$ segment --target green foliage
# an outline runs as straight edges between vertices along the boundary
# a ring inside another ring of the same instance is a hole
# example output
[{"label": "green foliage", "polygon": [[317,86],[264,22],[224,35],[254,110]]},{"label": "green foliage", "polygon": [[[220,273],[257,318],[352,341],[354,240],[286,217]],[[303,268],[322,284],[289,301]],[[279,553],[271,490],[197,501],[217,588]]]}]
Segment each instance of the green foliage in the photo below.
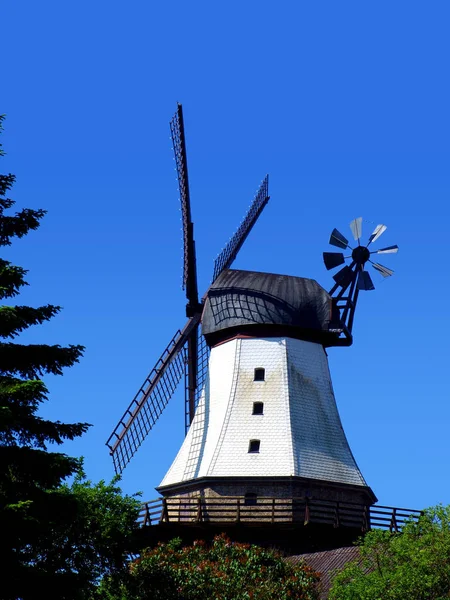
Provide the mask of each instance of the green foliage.
[{"label": "green foliage", "polygon": [[64,367],[70,367],[78,361],[84,348],[80,346],[75,346],[71,345],[63,348],[58,345],[24,345],[9,343],[0,343],[0,371],[4,374],[16,374],[25,379],[32,379],[47,374],[62,375]]},{"label": "green foliage", "polygon": [[58,313],[59,307],[49,305],[38,308],[33,308],[25,306],[0,306],[0,335],[5,338],[9,337],[12,338],[16,336],[31,325],[41,324],[54,316]]},{"label": "green foliage", "polygon": [[28,285],[25,280],[26,270],[20,267],[14,266],[8,261],[0,259],[0,299],[8,298],[16,296],[22,286]]},{"label": "green foliage", "polygon": [[[15,176],[11,174],[6,175],[0,175],[0,246],[11,245],[11,238],[18,237],[22,237],[30,231],[38,228],[42,217],[46,214],[45,210],[39,209],[35,210],[31,209],[23,209],[13,215],[5,215],[4,211],[10,208],[14,205],[14,201],[7,197],[6,194],[12,187],[15,181]],[[3,128],[4,115],[0,115],[0,134]],[[2,148],[2,144],[0,144],[0,156],[4,155]]]},{"label": "green foliage", "polygon": [[[133,544],[133,531],[137,528],[136,521],[141,503],[135,498],[123,495],[115,479],[109,485],[102,481],[95,485],[85,479],[80,471],[71,485],[63,485],[52,491],[44,490],[41,501],[20,501],[15,505],[7,506],[11,533],[17,538],[17,532],[26,532],[27,543],[21,546],[20,565],[13,565],[14,570],[9,570],[7,580],[2,583],[1,598],[27,599],[44,598],[59,600],[86,600],[92,598],[102,577],[106,575],[114,582],[121,580],[128,574],[127,560]],[[48,457],[48,453],[41,453],[41,457]],[[48,465],[40,465],[41,471]]]},{"label": "green foliage", "polygon": [[410,521],[404,528],[402,532],[397,534],[378,530],[371,531],[360,542],[360,558],[346,566],[340,573],[335,576],[329,598],[335,600],[441,600],[450,598],[450,507],[437,506],[426,510],[418,522]]},{"label": "green foliage", "polygon": [[[141,507],[141,501],[133,496],[123,495],[118,483],[120,477],[115,477],[109,485],[103,481],[93,485],[80,471],[70,486],[66,484],[59,488],[58,495],[69,500],[75,499],[77,506],[76,521],[59,533],[60,538],[53,538],[53,543],[58,549],[57,560],[62,563],[58,570],[63,568],[64,561],[73,561],[73,568],[79,573],[85,573],[85,578],[92,582],[96,582],[105,574],[119,574],[128,571],[128,559],[133,541],[133,533],[138,530],[137,518]],[[77,549],[76,553],[72,552],[73,548]]]},{"label": "green foliage", "polygon": [[182,547],[181,541],[177,539],[167,544],[159,544],[156,548],[145,551],[140,558],[132,563],[128,582],[119,588],[109,581],[105,581],[102,587],[102,598],[110,600],[271,600],[313,600],[317,598],[316,583],[319,576],[308,567],[301,565],[291,565],[275,552],[246,544],[232,543],[225,535],[216,537],[210,547],[202,541],[195,542],[192,547]]},{"label": "green foliage", "polygon": [[[128,573],[128,560],[133,544],[133,533],[137,528],[137,518],[140,507],[139,499],[122,494],[117,477],[109,485],[102,481],[94,485],[80,473],[71,485],[62,485],[53,495],[54,504],[67,507],[67,515],[63,518],[50,514],[51,538],[47,534],[40,540],[38,549],[34,546],[33,567],[46,574],[53,589],[50,598],[85,599],[92,598],[101,578],[107,575],[112,582],[121,581]],[[34,598],[32,589],[29,598]],[[49,597],[48,589],[44,593]]]}]

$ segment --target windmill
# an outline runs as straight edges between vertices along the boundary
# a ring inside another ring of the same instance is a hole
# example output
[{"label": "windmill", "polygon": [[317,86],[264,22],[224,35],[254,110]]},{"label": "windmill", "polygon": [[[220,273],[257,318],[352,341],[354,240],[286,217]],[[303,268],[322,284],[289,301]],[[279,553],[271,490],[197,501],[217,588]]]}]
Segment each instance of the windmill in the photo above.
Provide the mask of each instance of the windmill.
[{"label": "windmill", "polygon": [[[201,333],[201,318],[205,297],[200,302],[198,295],[196,255],[190,198],[186,146],[182,105],[178,104],[176,112],[170,122],[170,127],[177,173],[181,205],[183,232],[183,288],[186,293],[186,315],[188,319],[183,329],[177,331],[163,352],[155,366],[146,378],[116,426],[106,443],[110,450],[116,473],[121,473],[138,449],[159,418],[183,377],[185,378],[185,427],[186,433],[191,424],[206,375],[209,350]],[[214,264],[213,281],[217,279],[222,272],[230,267],[236,258],[239,251],[268,201],[268,178],[267,174],[260,186],[248,211],[236,232],[216,259]]]},{"label": "windmill", "polygon": [[[183,286],[186,292],[187,322],[182,330],[178,330],[123,415],[107,442],[117,472],[121,473],[156,422],[184,376],[186,436],[176,457],[157,490],[162,494],[165,504],[163,520],[168,520],[167,501],[174,501],[177,523],[192,522],[191,502],[199,502],[195,520],[223,521],[234,502],[238,523],[242,520],[242,506],[263,508],[262,519],[267,517],[266,507],[271,503],[271,524],[275,524],[277,507],[281,506],[294,522],[325,524],[332,522],[337,528],[346,523],[354,537],[340,539],[349,543],[367,522],[367,511],[377,498],[364,480],[351,451],[341,423],[332,386],[326,347],[351,345],[354,314],[360,290],[372,290],[374,286],[365,266],[369,263],[385,277],[393,274],[390,269],[372,261],[371,255],[394,253],[399,247],[391,246],[374,252],[369,248],[387,228],[378,224],[365,247],[360,244],[362,219],[355,219],[350,226],[357,245],[352,249],[347,239],[335,228],[329,243],[351,253],[324,253],[325,267],[330,270],[349,262],[334,276],[335,284],[329,293],[313,279],[230,268],[246,238],[268,201],[268,176],[264,179],[243,221],[215,262],[212,283],[200,301],[198,296],[194,234],[191,214],[182,107],[178,105],[177,112],[170,123],[181,199],[184,246]],[[207,500],[216,504],[211,511],[201,503]],[[350,506],[342,517],[343,504]],[[330,543],[328,532],[324,544]],[[217,513],[218,500],[222,507]]]},{"label": "windmill", "polygon": [[351,335],[355,311],[360,290],[371,291],[375,288],[369,273],[365,268],[368,263],[385,278],[392,276],[394,271],[370,259],[374,254],[383,255],[398,253],[398,246],[394,245],[375,250],[370,250],[369,246],[378,240],[387,229],[386,225],[381,224],[377,225],[369,237],[367,245],[363,246],[360,242],[362,235],[362,217],[359,217],[350,222],[350,229],[357,244],[353,249],[349,244],[348,239],[336,229],[332,231],[329,242],[333,246],[352,252],[348,257],[341,252],[323,252],[323,258],[326,269],[331,270],[345,263],[346,259],[351,263],[342,267],[333,277],[335,284],[328,293],[332,296],[341,288],[333,298],[335,304],[339,310],[342,329],[346,339],[341,339],[342,345],[349,345],[352,341]]}]

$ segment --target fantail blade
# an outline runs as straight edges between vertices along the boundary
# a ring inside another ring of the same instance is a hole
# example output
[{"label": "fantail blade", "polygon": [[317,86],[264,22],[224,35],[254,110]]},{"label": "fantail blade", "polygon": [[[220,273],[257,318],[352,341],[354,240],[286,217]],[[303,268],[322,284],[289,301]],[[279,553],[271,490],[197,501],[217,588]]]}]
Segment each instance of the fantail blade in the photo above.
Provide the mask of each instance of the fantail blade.
[{"label": "fantail blade", "polygon": [[345,262],[344,255],[341,253],[336,253],[324,252],[323,255],[323,259],[327,270],[329,270],[334,268],[344,263]]},{"label": "fantail blade", "polygon": [[371,253],[378,254],[382,254],[397,253],[399,249],[398,245],[394,245],[389,247],[383,248],[373,252]]},{"label": "fantail blade", "polygon": [[359,240],[361,238],[362,234],[362,217],[359,217],[355,219],[350,223],[350,228],[352,232],[353,236],[355,240]]},{"label": "fantail blade", "polygon": [[388,227],[382,224],[378,224],[370,236],[368,244],[369,244],[375,241],[385,232],[387,228]]},{"label": "fantail blade", "polygon": [[375,289],[375,288],[369,273],[366,271],[360,271],[359,273],[357,285],[360,290],[370,291]]},{"label": "fantail blade", "polygon": [[380,264],[376,263],[372,263],[372,265],[376,270],[380,272],[383,277],[388,277],[393,275],[394,271]]},{"label": "fantail blade", "polygon": [[348,241],[337,229],[333,229],[332,233],[331,234],[329,242],[330,244],[340,248],[344,249],[348,247]]},{"label": "fantail blade", "polygon": [[348,286],[354,276],[354,272],[352,270],[349,266],[345,266],[333,276],[333,278],[337,284],[343,287],[344,287]]}]

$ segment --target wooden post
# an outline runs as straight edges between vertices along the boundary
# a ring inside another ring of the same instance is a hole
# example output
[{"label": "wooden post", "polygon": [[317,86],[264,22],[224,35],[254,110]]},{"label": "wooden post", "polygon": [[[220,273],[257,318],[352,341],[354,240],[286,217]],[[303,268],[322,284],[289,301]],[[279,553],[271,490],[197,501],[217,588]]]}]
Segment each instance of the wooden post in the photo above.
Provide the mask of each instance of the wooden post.
[{"label": "wooden post", "polygon": [[240,516],[241,501],[239,498],[237,501],[237,509],[236,522],[240,523],[241,514]]},{"label": "wooden post", "polygon": [[337,500],[336,504],[335,513],[335,520],[333,525],[335,529],[340,527],[339,508],[339,503]]},{"label": "wooden post", "polygon": [[271,520],[273,524],[275,521],[275,498],[272,498],[272,518]]},{"label": "wooden post", "polygon": [[308,525],[310,518],[310,517],[309,498],[307,496],[305,499],[305,512],[304,525]]},{"label": "wooden post", "polygon": [[365,505],[363,510],[362,521],[362,532],[365,533],[370,530],[370,516],[369,509],[367,505]]},{"label": "wooden post", "polygon": [[398,526],[396,518],[396,508],[393,508],[392,516],[389,529],[391,533],[394,529],[395,532],[398,532]]},{"label": "wooden post", "polygon": [[149,511],[148,503],[145,503],[145,511],[146,509],[144,523],[143,525],[146,526],[147,524],[151,525],[151,519]]},{"label": "wooden post", "polygon": [[197,522],[201,522],[202,520],[202,510],[201,497],[198,497],[197,500],[197,513],[196,520]]},{"label": "wooden post", "polygon": [[162,510],[160,522],[169,522],[169,517],[167,503],[167,499],[165,498],[163,498],[162,503]]}]

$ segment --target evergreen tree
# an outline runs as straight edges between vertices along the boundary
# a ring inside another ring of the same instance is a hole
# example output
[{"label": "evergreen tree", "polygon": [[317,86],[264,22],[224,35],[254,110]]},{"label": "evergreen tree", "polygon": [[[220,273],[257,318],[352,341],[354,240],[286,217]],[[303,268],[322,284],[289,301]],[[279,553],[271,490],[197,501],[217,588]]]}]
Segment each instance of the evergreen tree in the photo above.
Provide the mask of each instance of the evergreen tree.
[{"label": "evergreen tree", "polygon": [[[15,341],[21,332],[34,325],[48,321],[60,311],[60,307],[49,305],[34,308],[26,306],[6,304],[0,307],[0,548],[2,555],[2,568],[4,575],[0,589],[0,597],[4,599],[53,598],[71,598],[70,581],[76,579],[77,573],[61,566],[53,568],[49,551],[55,531],[60,531],[64,523],[72,522],[78,513],[76,498],[70,494],[61,492],[61,484],[66,478],[81,470],[81,461],[62,453],[47,451],[50,444],[60,444],[83,434],[89,428],[87,423],[67,424],[42,418],[38,415],[39,406],[47,399],[47,388],[40,378],[47,374],[61,375],[64,368],[73,366],[83,354],[83,347],[78,345],[63,347],[57,345],[21,344]],[[5,214],[15,204],[7,195],[15,180],[14,174],[0,175],[0,246],[8,246],[16,238],[20,238],[38,228],[41,220],[45,214],[44,210],[23,209],[13,214]],[[9,304],[25,284],[26,270],[0,258],[0,299]],[[0,117],[0,131],[4,118]]]}]

